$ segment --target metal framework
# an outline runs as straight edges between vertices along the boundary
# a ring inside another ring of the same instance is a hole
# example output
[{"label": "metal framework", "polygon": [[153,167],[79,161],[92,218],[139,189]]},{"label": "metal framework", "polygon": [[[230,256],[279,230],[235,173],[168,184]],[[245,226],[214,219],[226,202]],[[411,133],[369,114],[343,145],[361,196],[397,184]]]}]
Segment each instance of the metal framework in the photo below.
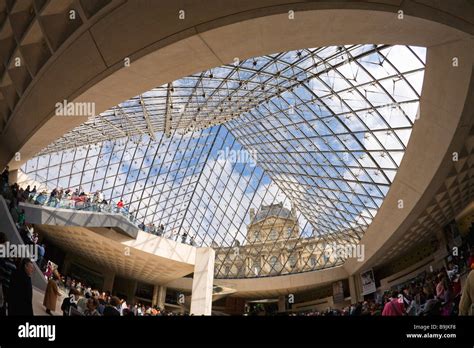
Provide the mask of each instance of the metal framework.
[{"label": "metal framework", "polygon": [[[344,257],[328,258],[324,252],[327,244],[357,243],[376,214],[393,181],[405,151],[418,110],[424,71],[425,49],[418,47],[378,45],[353,45],[304,49],[249,59],[234,65],[226,65],[168,83],[129,100],[89,120],[52,143],[22,168],[24,172],[51,187],[81,187],[85,191],[102,190],[106,198],[113,200],[123,198],[139,221],[164,225],[168,237],[178,239],[184,232],[198,245],[212,246],[218,250],[217,277],[261,276],[305,271],[336,266],[344,261]],[[273,239],[269,236],[263,241],[250,238],[247,230],[252,221],[249,216],[251,209],[261,213],[263,206],[280,204],[283,218],[291,208],[295,210],[299,234]],[[261,256],[255,261],[249,260],[248,247]],[[301,257],[304,247],[315,257]]]}]

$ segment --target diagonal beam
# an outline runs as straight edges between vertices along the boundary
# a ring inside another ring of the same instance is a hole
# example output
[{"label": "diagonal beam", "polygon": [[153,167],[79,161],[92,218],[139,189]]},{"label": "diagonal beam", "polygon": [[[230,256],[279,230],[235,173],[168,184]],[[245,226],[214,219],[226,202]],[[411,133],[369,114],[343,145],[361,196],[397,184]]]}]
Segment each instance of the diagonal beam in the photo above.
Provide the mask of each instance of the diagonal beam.
[{"label": "diagonal beam", "polygon": [[143,112],[143,116],[146,122],[148,130],[148,133],[152,140],[155,141],[156,141],[155,132],[153,125],[152,125],[150,120],[150,116],[147,109],[144,101],[142,95],[139,96]]},{"label": "diagonal beam", "polygon": [[171,82],[167,84],[166,101],[166,105],[164,123],[164,133],[168,138],[171,134],[171,126],[172,118],[171,114],[172,110],[171,91],[173,87]]},{"label": "diagonal beam", "polygon": [[137,130],[137,132],[143,135],[145,135],[145,131],[144,133],[139,127],[138,128],[127,113],[119,106],[117,106],[117,108],[120,113],[127,121],[131,126]]},{"label": "diagonal beam", "polygon": [[105,122],[106,123],[110,126],[116,130],[120,133],[122,133],[124,137],[128,137],[128,134],[123,130],[115,125],[111,122],[106,119],[105,117],[101,117],[100,120],[101,122]]}]

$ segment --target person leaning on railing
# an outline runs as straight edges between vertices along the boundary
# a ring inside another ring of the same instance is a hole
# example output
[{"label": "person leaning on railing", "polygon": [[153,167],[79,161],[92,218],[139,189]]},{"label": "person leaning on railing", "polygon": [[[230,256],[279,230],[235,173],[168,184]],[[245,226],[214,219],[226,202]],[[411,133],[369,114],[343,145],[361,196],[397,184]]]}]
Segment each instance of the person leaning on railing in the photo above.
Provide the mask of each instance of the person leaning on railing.
[{"label": "person leaning on railing", "polygon": [[117,206],[117,212],[121,212],[124,207],[124,203],[122,199],[120,199],[119,203],[118,201],[116,208]]}]

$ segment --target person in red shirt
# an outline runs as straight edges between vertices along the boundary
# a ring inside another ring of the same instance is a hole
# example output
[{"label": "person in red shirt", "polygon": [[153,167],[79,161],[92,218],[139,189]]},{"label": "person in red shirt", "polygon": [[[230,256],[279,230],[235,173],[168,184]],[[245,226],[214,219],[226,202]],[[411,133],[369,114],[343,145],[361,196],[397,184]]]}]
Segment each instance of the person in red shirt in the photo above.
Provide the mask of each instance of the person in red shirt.
[{"label": "person in red shirt", "polygon": [[122,200],[121,198],[120,200],[117,204],[117,212],[119,212],[123,209],[124,205],[123,201]]},{"label": "person in red shirt", "polygon": [[385,305],[382,314],[382,316],[401,316],[405,314],[405,310],[404,306],[403,301],[402,299],[399,299],[399,295],[398,291],[393,291],[390,299]]}]

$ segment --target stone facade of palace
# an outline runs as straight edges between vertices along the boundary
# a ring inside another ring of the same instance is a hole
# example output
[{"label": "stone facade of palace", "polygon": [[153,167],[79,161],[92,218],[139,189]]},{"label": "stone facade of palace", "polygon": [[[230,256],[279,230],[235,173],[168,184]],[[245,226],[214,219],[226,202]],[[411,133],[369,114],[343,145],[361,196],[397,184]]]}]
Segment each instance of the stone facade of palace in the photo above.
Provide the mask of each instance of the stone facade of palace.
[{"label": "stone facade of palace", "polygon": [[264,206],[256,213],[254,209],[250,209],[250,223],[247,227],[246,243],[242,245],[236,244],[232,247],[216,249],[215,277],[235,278],[240,277],[251,277],[301,272],[336,265],[337,257],[332,253],[327,251],[327,242],[317,237],[300,238],[300,231],[295,209],[284,208],[282,203]]}]

